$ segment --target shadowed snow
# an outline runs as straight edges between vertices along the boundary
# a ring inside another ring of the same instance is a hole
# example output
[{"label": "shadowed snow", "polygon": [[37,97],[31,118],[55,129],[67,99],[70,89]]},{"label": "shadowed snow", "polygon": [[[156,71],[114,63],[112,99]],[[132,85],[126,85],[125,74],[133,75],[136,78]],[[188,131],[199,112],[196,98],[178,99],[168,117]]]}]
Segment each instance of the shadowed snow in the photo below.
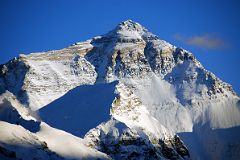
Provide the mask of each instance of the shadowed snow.
[{"label": "shadowed snow", "polygon": [[39,114],[43,121],[56,128],[61,129],[70,133],[77,136],[83,137],[88,131],[96,126],[101,123],[108,120],[111,117],[109,116],[111,104],[115,96],[114,92],[116,83],[118,82],[114,82],[109,84],[104,84],[86,85],[80,86],[70,91],[65,95],[39,110]]}]

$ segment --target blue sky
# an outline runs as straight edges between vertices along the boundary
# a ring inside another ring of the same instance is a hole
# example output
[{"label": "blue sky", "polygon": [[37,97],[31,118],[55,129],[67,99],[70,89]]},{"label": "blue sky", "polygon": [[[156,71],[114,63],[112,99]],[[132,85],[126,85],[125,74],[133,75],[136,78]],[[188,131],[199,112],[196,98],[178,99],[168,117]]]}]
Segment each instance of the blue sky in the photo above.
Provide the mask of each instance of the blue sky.
[{"label": "blue sky", "polygon": [[206,68],[214,73],[223,80],[231,84],[237,93],[240,94],[240,85],[239,81],[240,77],[240,37],[240,2],[232,0],[175,0],[170,1],[152,0],[81,0],[67,0],[63,1],[59,0],[43,0],[39,1],[35,0],[0,0],[0,63],[4,63],[21,53],[26,53],[64,48],[77,41],[83,41],[92,37],[103,34],[114,28],[120,22],[129,19],[138,22],[144,26],[150,31],[157,35],[161,38],[177,46],[191,51]]}]

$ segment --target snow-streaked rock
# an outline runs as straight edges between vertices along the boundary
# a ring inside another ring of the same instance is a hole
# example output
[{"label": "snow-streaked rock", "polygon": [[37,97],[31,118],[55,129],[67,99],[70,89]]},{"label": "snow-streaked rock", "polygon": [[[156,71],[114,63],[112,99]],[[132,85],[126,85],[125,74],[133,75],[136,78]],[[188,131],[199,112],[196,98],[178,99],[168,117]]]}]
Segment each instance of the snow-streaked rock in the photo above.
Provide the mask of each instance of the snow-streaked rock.
[{"label": "snow-streaked rock", "polygon": [[114,159],[174,159],[189,159],[189,154],[187,148],[183,144],[177,136],[163,140],[150,134],[147,135],[142,131],[138,128],[129,128],[124,124],[113,118],[107,122],[101,124],[95,128],[89,131],[84,138],[89,147],[95,148],[109,155]]}]

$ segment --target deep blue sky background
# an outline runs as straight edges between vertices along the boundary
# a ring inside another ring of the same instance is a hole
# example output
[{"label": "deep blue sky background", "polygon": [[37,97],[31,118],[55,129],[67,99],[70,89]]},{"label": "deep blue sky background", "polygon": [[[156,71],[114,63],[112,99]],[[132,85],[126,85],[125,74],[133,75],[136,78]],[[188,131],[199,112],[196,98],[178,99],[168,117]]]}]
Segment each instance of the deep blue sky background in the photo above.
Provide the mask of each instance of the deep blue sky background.
[{"label": "deep blue sky background", "polygon": [[[174,0],[170,1],[152,0],[84,0],[81,1],[71,0],[62,1],[44,0],[39,1],[35,0],[0,0],[0,63],[4,63],[21,53],[26,53],[64,48],[75,42],[83,41],[92,37],[103,34],[114,28],[119,22],[130,19],[138,22],[163,39],[177,46],[191,51],[206,68],[214,73],[223,80],[233,85],[233,88],[240,94],[240,38],[240,2],[232,0],[227,0],[223,1],[219,0]],[[223,47],[207,48],[191,45],[175,38],[175,35],[181,35],[187,37],[207,35],[214,35],[227,44],[228,47]]]}]

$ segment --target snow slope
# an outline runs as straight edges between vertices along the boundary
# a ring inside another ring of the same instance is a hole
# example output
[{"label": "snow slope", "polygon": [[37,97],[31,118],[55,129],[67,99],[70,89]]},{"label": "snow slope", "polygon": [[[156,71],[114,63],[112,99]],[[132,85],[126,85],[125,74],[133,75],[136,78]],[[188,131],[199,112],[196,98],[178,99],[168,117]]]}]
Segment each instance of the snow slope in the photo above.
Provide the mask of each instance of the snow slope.
[{"label": "snow slope", "polygon": [[1,131],[0,136],[1,136],[0,141],[1,156],[0,157],[2,159],[13,158],[30,160],[35,158],[36,159],[61,159],[61,157],[57,155],[49,150],[48,150],[47,146],[45,142],[39,140],[38,137],[32,134],[28,131],[19,125],[16,125],[1,121],[0,124]]},{"label": "snow slope", "polygon": [[57,159],[55,160],[64,159],[81,159],[85,158],[90,159],[110,159],[107,155],[91,148],[87,147],[82,139],[74,136],[66,132],[51,127],[45,123],[37,121],[26,108],[21,105],[11,93],[7,92],[1,95],[0,102],[0,140],[0,159],[22,159],[26,160],[35,159]]},{"label": "snow slope", "polygon": [[83,158],[90,159],[108,159],[111,157],[109,157],[105,154],[98,151],[87,146],[83,140],[68,133],[51,127],[46,124],[47,123],[42,122],[41,127],[41,129],[36,134],[40,139],[45,141],[50,149],[66,159],[85,159]]}]

